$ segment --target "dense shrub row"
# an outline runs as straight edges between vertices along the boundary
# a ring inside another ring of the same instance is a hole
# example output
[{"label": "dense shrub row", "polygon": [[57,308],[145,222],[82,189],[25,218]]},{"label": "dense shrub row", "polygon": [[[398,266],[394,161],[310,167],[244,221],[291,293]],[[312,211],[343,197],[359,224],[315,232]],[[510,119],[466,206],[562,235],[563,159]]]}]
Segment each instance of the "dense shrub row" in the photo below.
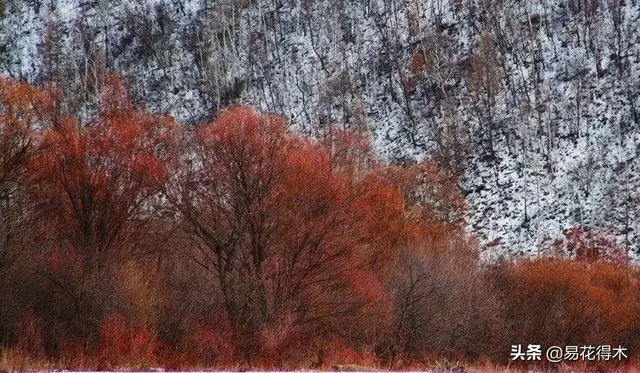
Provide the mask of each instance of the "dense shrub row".
[{"label": "dense shrub row", "polygon": [[[566,253],[564,257],[480,265],[473,240],[464,231],[464,203],[453,176],[429,162],[411,166],[389,166],[377,162],[365,133],[330,128],[315,141],[290,133],[279,117],[258,114],[248,107],[233,107],[220,114],[212,123],[190,128],[177,126],[171,118],[151,114],[131,104],[118,77],[105,77],[100,116],[81,119],[66,112],[55,90],[39,90],[23,83],[0,80],[0,324],[1,365],[20,369],[45,363],[67,368],[166,367],[324,367],[341,362],[404,368],[446,359],[507,363],[511,344],[621,344],[635,351],[634,335],[639,331],[637,273],[615,246],[602,240],[582,240],[577,251],[557,240],[550,248]],[[575,240],[576,230],[566,240]]]}]

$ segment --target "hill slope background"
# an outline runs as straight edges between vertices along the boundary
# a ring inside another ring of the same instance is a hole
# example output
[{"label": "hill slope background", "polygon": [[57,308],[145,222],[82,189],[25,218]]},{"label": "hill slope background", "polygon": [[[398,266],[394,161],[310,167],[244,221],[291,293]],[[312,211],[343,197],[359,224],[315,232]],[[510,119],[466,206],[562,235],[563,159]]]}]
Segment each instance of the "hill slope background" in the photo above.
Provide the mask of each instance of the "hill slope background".
[{"label": "hill slope background", "polygon": [[[370,132],[380,156],[390,162],[405,163],[430,157],[458,174],[469,205],[468,229],[477,235],[488,259],[507,254],[534,254],[572,227],[593,228],[610,235],[631,252],[640,250],[640,173],[640,3],[636,0],[523,0],[337,1],[285,0],[161,1],[82,0],[38,1],[3,0],[0,27],[0,72],[35,84],[54,83],[65,92],[67,110],[95,116],[102,72],[117,71],[127,79],[134,97],[155,112],[170,113],[187,125],[212,117],[220,109],[234,103],[249,103],[264,111],[282,113],[294,129],[315,137],[335,123]],[[93,96],[96,106],[80,104]]]}]

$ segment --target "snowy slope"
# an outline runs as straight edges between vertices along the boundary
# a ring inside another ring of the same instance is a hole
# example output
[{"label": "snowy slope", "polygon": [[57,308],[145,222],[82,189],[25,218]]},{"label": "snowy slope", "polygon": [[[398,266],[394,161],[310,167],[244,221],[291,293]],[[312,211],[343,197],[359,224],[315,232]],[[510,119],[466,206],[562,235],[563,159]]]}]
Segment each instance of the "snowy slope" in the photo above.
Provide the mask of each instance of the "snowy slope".
[{"label": "snowy slope", "polygon": [[[640,173],[640,5],[638,0],[252,0],[148,0],[144,1],[100,0],[21,1],[6,0],[0,28],[0,68],[4,74],[37,83],[53,80],[69,94],[68,107],[76,110],[80,96],[96,97],[99,73],[117,70],[128,79],[135,97],[157,112],[169,112],[186,124],[205,120],[230,103],[250,103],[263,110],[284,114],[293,128],[314,135],[330,123],[369,129],[383,159],[400,162],[431,158],[460,172],[469,207],[468,228],[478,236],[488,259],[508,253],[531,255],[570,227],[595,227],[616,237],[620,244],[634,251],[640,250]],[[88,116],[92,107],[83,107]]]}]

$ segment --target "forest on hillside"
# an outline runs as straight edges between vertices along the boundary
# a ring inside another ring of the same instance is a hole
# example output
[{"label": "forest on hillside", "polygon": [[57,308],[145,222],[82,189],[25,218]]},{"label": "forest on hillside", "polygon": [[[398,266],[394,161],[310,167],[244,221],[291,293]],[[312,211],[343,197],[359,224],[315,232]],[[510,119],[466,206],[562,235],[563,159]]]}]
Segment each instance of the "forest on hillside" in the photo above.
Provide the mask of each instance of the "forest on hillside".
[{"label": "forest on hillside", "polygon": [[61,90],[37,88],[21,81],[0,79],[0,370],[97,369],[327,369],[336,364],[353,364],[381,369],[422,369],[451,361],[483,366],[546,366],[546,361],[510,361],[513,344],[617,346],[628,351],[627,358],[582,361],[606,369],[637,360],[640,309],[637,265],[615,241],[591,231],[574,230],[552,244],[541,258],[481,263],[476,239],[465,231],[466,202],[456,186],[457,176],[431,161],[410,165],[389,165],[376,158],[368,132],[329,127],[321,139],[311,139],[288,129],[282,116],[259,113],[247,106],[230,106],[210,121],[191,127],[178,125],[171,116],[154,114],[130,101],[123,79],[116,75],[104,76],[98,115],[88,123],[64,111]]},{"label": "forest on hillside", "polygon": [[230,104],[249,104],[261,111],[282,115],[289,127],[316,138],[330,126],[369,130],[376,153],[387,162],[399,164],[431,160],[460,176],[459,186],[468,204],[467,229],[478,238],[483,258],[493,260],[514,255],[533,256],[574,229],[597,230],[609,236],[634,255],[640,248],[636,231],[640,231],[639,127],[640,85],[640,4],[637,0],[291,0],[147,0],[131,2],[119,0],[2,0],[0,20],[0,70],[3,75],[38,85],[55,84],[65,93],[63,107],[87,121],[96,114],[102,73],[116,72],[125,78],[135,101],[143,103],[154,113],[168,114],[189,125],[208,121]]}]

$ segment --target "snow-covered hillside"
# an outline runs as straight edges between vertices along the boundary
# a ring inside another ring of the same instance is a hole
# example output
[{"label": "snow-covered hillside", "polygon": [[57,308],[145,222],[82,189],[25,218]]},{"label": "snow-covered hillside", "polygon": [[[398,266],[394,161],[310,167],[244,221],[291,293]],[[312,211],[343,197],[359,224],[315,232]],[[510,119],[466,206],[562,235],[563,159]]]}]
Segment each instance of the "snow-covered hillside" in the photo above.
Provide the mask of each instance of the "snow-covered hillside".
[{"label": "snow-covered hillside", "polygon": [[[569,227],[596,228],[615,236],[621,245],[635,251],[640,250],[640,51],[640,2],[636,0],[155,0],[130,1],[114,0],[2,0],[3,10],[0,23],[0,69],[3,74],[39,84],[54,80],[67,94],[68,110],[77,110],[82,97],[96,97],[101,72],[118,71],[128,79],[134,96],[154,111],[171,113],[187,125],[205,120],[230,103],[249,103],[265,111],[283,113],[294,129],[314,135],[328,125],[337,123],[354,128],[369,128],[382,158],[395,163],[430,158],[461,174],[462,187],[469,204],[468,228],[478,236],[488,259],[507,253],[533,254]],[[82,107],[89,116],[92,108]]]}]

